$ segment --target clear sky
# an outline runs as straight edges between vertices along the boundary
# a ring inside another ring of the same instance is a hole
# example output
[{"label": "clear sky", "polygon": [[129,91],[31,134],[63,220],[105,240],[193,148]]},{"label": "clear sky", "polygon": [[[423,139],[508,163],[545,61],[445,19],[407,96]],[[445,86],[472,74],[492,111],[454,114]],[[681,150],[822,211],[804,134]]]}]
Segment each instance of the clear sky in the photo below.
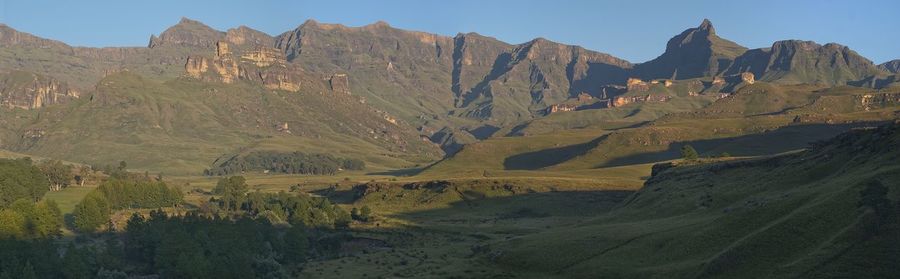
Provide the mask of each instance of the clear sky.
[{"label": "clear sky", "polygon": [[80,46],[145,46],[151,34],[157,34],[178,22],[182,16],[198,20],[220,30],[244,25],[275,35],[292,29],[309,18],[322,22],[359,26],[383,20],[398,28],[430,32],[451,36],[461,32],[475,32],[517,44],[539,37],[608,53],[635,62],[643,62],[662,54],[667,40],[685,29],[699,25],[703,18],[710,18],[719,35],[750,48],[769,47],[773,41],[787,39],[813,40],[820,43],[835,42],[846,45],[877,63],[900,58],[900,1],[884,0],[855,0],[851,1],[803,0],[708,1],[704,0],[669,1],[577,1],[555,0],[531,1],[465,0],[443,1],[422,0],[368,1],[345,0],[317,1],[192,1],[186,0],[118,1],[86,1],[0,0],[0,21],[22,31]]}]

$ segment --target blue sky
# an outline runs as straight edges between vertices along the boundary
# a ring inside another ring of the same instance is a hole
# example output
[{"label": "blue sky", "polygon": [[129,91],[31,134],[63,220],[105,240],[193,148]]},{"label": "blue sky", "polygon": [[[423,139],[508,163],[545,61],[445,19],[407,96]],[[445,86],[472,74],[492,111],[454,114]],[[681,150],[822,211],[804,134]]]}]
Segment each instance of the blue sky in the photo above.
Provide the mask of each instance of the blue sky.
[{"label": "blue sky", "polygon": [[720,36],[751,48],[770,46],[774,40],[799,39],[845,44],[877,63],[900,58],[900,1],[761,0],[757,1],[575,1],[555,0],[533,1],[492,1],[488,0],[436,1],[425,0],[367,1],[344,0],[338,1],[169,1],[82,1],[0,0],[0,21],[22,31],[80,46],[145,46],[151,34],[157,34],[179,21],[182,16],[198,20],[220,30],[246,25],[273,35],[292,29],[307,19],[356,26],[383,20],[398,28],[424,31],[452,36],[459,32],[475,32],[517,44],[539,37],[608,53],[635,62],[642,62],[658,56],[664,49],[667,40],[684,29],[697,26],[705,18],[710,18]]}]

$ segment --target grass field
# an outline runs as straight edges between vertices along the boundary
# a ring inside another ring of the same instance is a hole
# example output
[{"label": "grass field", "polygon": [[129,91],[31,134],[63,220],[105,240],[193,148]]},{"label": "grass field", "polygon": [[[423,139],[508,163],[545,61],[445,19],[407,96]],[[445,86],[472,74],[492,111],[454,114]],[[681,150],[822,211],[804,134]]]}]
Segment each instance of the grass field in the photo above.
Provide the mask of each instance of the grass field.
[{"label": "grass field", "polygon": [[95,187],[86,186],[84,187],[77,187],[73,186],[71,187],[67,187],[60,191],[49,192],[45,194],[44,199],[53,201],[57,203],[60,209],[63,214],[68,214],[72,212],[77,204],[81,201],[81,199],[91,191],[95,189]]}]

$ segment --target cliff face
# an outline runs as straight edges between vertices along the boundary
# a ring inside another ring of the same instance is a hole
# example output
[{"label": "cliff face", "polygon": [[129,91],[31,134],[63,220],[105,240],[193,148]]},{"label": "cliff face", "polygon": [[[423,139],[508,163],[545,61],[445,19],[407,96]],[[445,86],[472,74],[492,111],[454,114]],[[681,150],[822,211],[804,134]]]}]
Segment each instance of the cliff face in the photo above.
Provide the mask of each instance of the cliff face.
[{"label": "cliff face", "polygon": [[[293,65],[288,64],[283,55],[276,50],[267,47],[257,46],[247,50],[233,49],[230,43],[220,40],[216,45],[216,55],[210,58],[203,56],[191,56],[187,58],[184,68],[187,75],[194,78],[209,81],[220,82],[229,84],[239,80],[244,80],[260,84],[269,89],[274,89],[296,92],[300,90],[304,72]],[[235,55],[235,51],[240,52]]]},{"label": "cliff face", "polygon": [[66,83],[32,73],[20,71],[12,71],[10,72],[0,72],[0,105],[16,108],[31,109],[39,108],[50,105],[64,103],[79,98],[81,94],[78,90],[72,88]]}]

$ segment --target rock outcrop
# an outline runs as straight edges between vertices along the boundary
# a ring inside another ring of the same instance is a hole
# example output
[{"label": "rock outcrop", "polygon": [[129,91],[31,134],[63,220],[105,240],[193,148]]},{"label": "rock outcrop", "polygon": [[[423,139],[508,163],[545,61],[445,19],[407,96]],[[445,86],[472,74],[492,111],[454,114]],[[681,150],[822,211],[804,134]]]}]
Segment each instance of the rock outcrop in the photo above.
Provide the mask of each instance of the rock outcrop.
[{"label": "rock outcrop", "polygon": [[613,98],[609,105],[612,107],[619,107],[634,103],[655,102],[668,102],[671,98],[670,96],[662,95],[657,95],[647,94],[649,95],[625,96],[620,96]]},{"label": "rock outcrop", "polygon": [[349,83],[349,79],[347,74],[334,74],[329,77],[328,82],[332,91],[336,93],[351,94],[350,86]]},{"label": "rock outcrop", "polygon": [[626,87],[628,91],[648,91],[649,89],[649,84],[646,82],[638,78],[629,78],[626,82]]},{"label": "rock outcrop", "polygon": [[9,72],[0,72],[0,105],[8,107],[27,109],[34,109],[44,107],[50,105],[64,103],[79,98],[81,93],[64,82],[27,72],[19,71],[13,71]]},{"label": "rock outcrop", "polygon": [[[234,49],[230,43],[224,41],[220,41],[215,43],[216,49],[215,57],[194,56],[188,57],[184,67],[187,75],[193,78],[209,81],[214,81],[228,84],[240,79],[258,83],[269,89],[296,92],[300,90],[303,71],[293,65],[289,65],[282,54],[272,48],[256,46],[248,50]],[[239,50],[239,55],[234,54]]]},{"label": "rock outcrop", "polygon": [[741,80],[741,81],[746,83],[751,84],[755,83],[755,75],[752,73],[748,72],[744,72],[740,74]]},{"label": "rock outcrop", "polygon": [[565,112],[574,111],[578,108],[577,107],[576,105],[568,104],[554,104],[547,108],[547,114],[550,114],[560,112]]}]

